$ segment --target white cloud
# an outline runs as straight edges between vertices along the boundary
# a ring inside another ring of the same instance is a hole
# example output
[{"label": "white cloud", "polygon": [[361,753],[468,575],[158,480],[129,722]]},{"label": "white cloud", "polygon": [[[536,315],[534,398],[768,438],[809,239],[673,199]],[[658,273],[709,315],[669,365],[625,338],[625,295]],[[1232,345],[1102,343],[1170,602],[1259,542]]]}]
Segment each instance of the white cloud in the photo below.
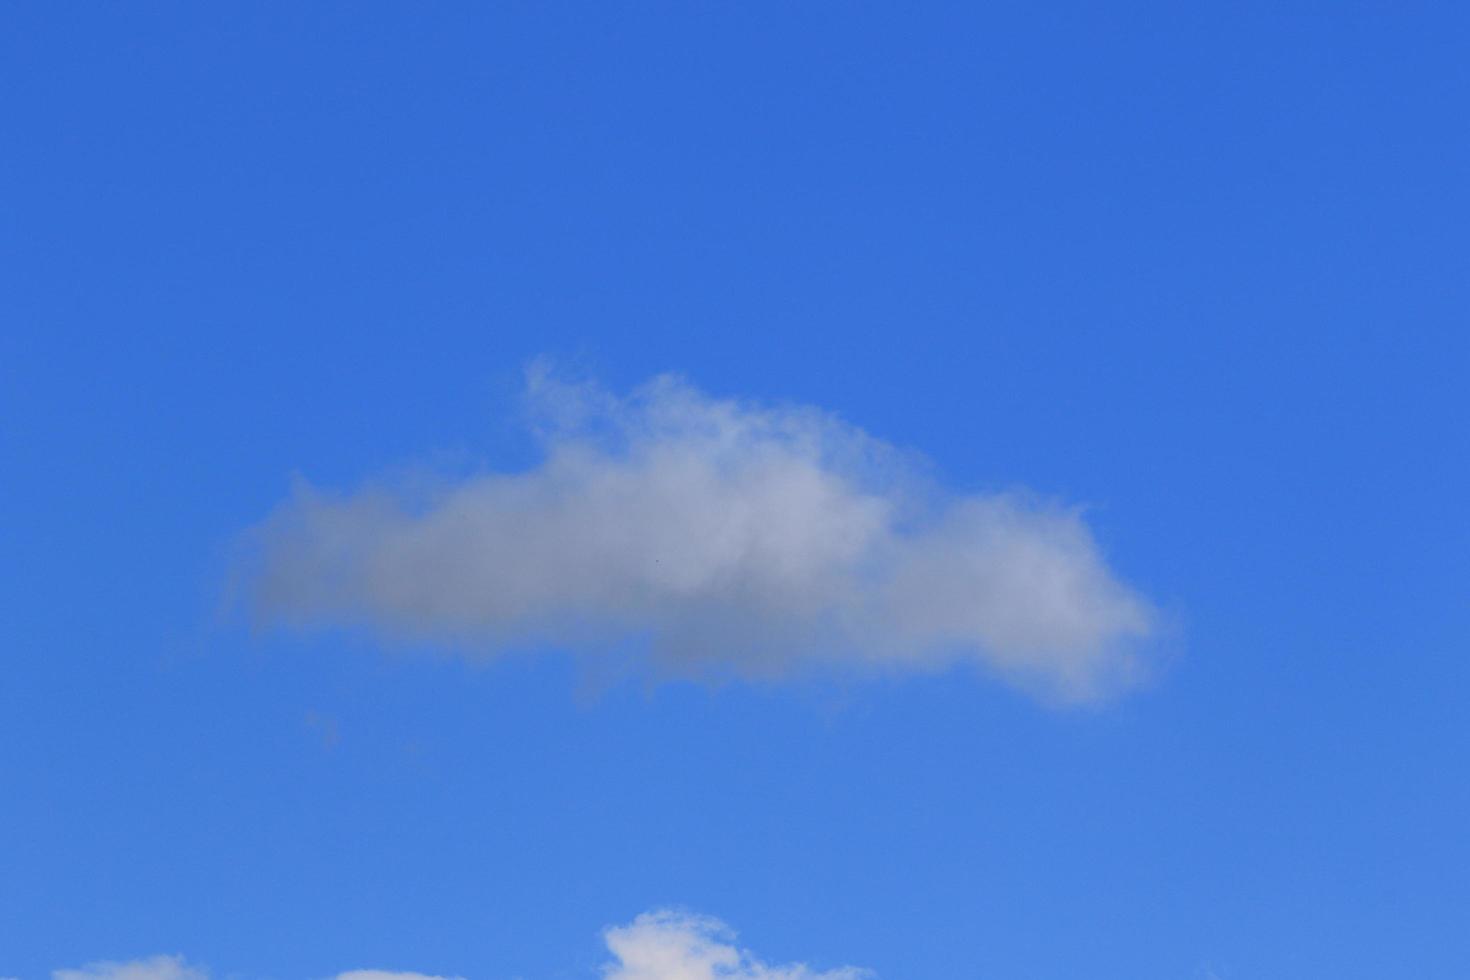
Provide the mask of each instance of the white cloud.
[{"label": "white cloud", "polygon": [[[614,960],[601,967],[602,980],[871,980],[870,972],[849,967],[819,972],[799,963],[777,966],[764,964],[747,951],[735,947],[733,933],[719,920],[665,910],[641,914],[631,923],[606,929],[603,938]],[[96,963],[79,969],[53,971],[52,980],[210,980],[207,971],[189,966],[179,956],[157,956],[136,961]],[[460,980],[417,973],[373,970],[354,970],[338,974],[332,980]]]},{"label": "white cloud", "polygon": [[208,974],[203,970],[187,965],[181,956],[160,956],[125,962],[103,962],[93,963],[78,969],[65,969],[53,971],[52,980],[208,980]]},{"label": "white cloud", "polygon": [[603,967],[604,980],[860,980],[873,976],[866,971],[845,967],[828,971],[816,971],[803,964],[767,965],[735,946],[733,933],[717,920],[669,911],[642,914],[630,924],[605,930],[605,940],[616,961]]},{"label": "white cloud", "polygon": [[548,643],[604,653],[644,645],[665,670],[696,674],[778,675],[800,668],[929,668],[957,661],[975,662],[1047,694],[1083,700],[1111,692],[1138,675],[1137,647],[1154,630],[1151,606],[1110,572],[1078,510],[1021,494],[957,494],[933,486],[915,459],[820,410],[713,399],[673,377],[661,377],[623,398],[531,371],[528,392],[545,455],[537,466],[519,473],[485,473],[410,487],[379,483],[342,495],[303,486],[252,534],[254,561],[247,578],[254,611],[263,622],[371,626],[388,638],[440,642],[480,650]]},{"label": "white cloud", "polygon": [[[132,961],[93,963],[79,969],[66,969],[53,971],[52,980],[209,980],[208,971],[188,965],[182,957],[161,955]],[[336,975],[332,980],[460,980],[416,973],[373,970],[353,970]]]}]

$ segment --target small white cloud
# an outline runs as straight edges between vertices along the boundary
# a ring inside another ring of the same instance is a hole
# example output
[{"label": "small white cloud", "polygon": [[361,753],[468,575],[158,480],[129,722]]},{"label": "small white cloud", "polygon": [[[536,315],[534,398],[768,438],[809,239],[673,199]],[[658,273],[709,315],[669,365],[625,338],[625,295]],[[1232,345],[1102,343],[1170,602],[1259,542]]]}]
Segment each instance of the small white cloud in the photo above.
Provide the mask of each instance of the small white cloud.
[{"label": "small white cloud", "polygon": [[208,975],[204,970],[188,965],[182,957],[160,955],[144,959],[121,962],[96,962],[78,969],[65,969],[53,971],[52,980],[208,980]]},{"label": "small white cloud", "polygon": [[[181,956],[165,956],[161,955],[139,960],[93,963],[79,969],[66,969],[53,971],[52,980],[209,980],[208,971],[188,965]],[[374,970],[355,970],[339,974],[332,980],[462,980],[410,972],[397,972]]]},{"label": "small white cloud", "polygon": [[1138,647],[1155,629],[1152,607],[1111,572],[1078,510],[1021,494],[959,494],[931,485],[915,459],[820,410],[711,399],[675,377],[658,378],[625,398],[532,371],[528,393],[544,448],[544,461],[523,473],[486,473],[410,489],[379,484],[343,496],[303,486],[252,534],[255,561],[247,576],[254,609],[264,622],[372,626],[389,638],[437,641],[480,650],[548,643],[604,653],[646,643],[661,667],[676,672],[772,676],[803,668],[922,669],[968,660],[1050,695],[1082,700],[1110,693],[1138,676]]},{"label": "small white cloud", "polygon": [[[614,960],[600,970],[603,980],[872,980],[872,973],[850,967],[819,971],[802,964],[768,965],[734,945],[734,933],[716,919],[664,910],[641,914],[631,923],[606,929],[603,937]],[[158,956],[134,961],[94,963],[79,969],[53,971],[52,980],[210,980],[207,971],[188,965],[180,956]],[[338,974],[331,980],[463,980],[419,973],[375,970],[354,970]]]},{"label": "small white cloud", "polygon": [[616,961],[603,967],[604,980],[862,980],[872,975],[866,971],[845,967],[827,971],[817,971],[803,964],[767,965],[734,944],[734,935],[724,924],[714,919],[666,910],[642,914],[630,924],[606,929],[605,940]]}]

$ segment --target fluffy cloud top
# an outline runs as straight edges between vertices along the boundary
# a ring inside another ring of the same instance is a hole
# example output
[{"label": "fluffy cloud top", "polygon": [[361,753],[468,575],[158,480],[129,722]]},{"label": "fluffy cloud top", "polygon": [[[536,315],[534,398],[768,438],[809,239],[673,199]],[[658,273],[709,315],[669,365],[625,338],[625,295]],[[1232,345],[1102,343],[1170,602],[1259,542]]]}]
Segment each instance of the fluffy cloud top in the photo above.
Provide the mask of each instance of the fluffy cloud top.
[{"label": "fluffy cloud top", "polygon": [[696,674],[778,675],[799,667],[923,668],[965,659],[1064,699],[1088,699],[1114,690],[1137,674],[1137,649],[1154,628],[1151,607],[1110,572],[1078,510],[1018,494],[957,494],[932,485],[916,460],[820,410],[711,399],[673,376],[658,378],[625,397],[531,372],[529,398],[543,448],[542,462],[528,470],[422,482],[412,488],[379,483],[342,495],[303,486],[252,534],[254,560],[247,578],[254,611],[266,623],[371,625],[388,637],[445,642],[477,650],[548,643],[602,652],[647,647],[664,669]]},{"label": "fluffy cloud top", "polygon": [[[872,974],[849,967],[819,973],[801,964],[768,966],[735,945],[733,933],[717,920],[668,910],[643,914],[629,924],[607,929],[603,936],[613,959],[600,970],[604,980],[867,980]],[[180,956],[158,956],[137,961],[98,963],[80,969],[53,971],[53,980],[209,980],[208,972],[187,965]],[[332,980],[452,980],[424,974],[370,970],[356,970],[339,974]]]},{"label": "fluffy cloud top", "polygon": [[604,980],[862,980],[873,975],[865,971],[849,967],[823,972],[815,971],[802,964],[768,966],[733,944],[733,934],[717,920],[668,911],[642,914],[631,924],[606,930],[605,939],[617,961],[604,968]]}]

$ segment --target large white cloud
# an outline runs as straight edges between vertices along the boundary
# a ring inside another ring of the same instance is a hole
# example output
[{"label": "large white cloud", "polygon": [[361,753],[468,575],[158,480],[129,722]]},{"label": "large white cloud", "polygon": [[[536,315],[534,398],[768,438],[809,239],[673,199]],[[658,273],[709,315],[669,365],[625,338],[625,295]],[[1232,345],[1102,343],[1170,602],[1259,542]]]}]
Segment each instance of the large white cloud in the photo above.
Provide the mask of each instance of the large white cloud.
[{"label": "large white cloud", "polygon": [[922,668],[968,659],[1051,695],[1084,700],[1114,690],[1137,675],[1139,645],[1154,629],[1150,605],[1111,573],[1078,510],[1019,493],[958,494],[933,485],[920,461],[819,410],[713,399],[674,377],[660,377],[625,397],[532,371],[528,387],[544,458],[528,471],[371,485],[344,495],[303,486],[251,535],[254,557],[247,579],[255,613],[265,622],[372,626],[389,638],[445,642],[476,651],[542,643],[598,651],[648,649],[663,668],[678,672],[774,675],[805,667]]},{"label": "large white cloud", "polygon": [[[603,980],[865,980],[873,975],[865,971],[849,967],[820,972],[801,964],[769,966],[735,945],[733,933],[719,920],[667,910],[642,914],[629,924],[605,929],[604,939],[612,958],[600,971]],[[82,968],[53,971],[53,980],[209,980],[208,971],[188,965],[180,956],[157,956],[136,961],[96,963]],[[460,980],[417,973],[374,970],[354,970],[336,975],[332,980]]]}]

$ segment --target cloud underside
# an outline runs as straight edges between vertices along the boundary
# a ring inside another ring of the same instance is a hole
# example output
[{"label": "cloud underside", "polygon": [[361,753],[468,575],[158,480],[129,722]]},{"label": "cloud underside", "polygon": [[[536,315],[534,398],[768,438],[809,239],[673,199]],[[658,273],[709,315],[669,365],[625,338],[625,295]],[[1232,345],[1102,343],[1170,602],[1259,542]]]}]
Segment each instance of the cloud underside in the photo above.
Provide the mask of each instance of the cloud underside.
[{"label": "cloud underside", "polygon": [[[612,959],[598,971],[603,980],[867,980],[872,974],[850,967],[820,972],[802,964],[768,965],[735,945],[733,933],[718,920],[667,910],[643,914],[629,924],[606,929],[603,936]],[[96,963],[80,968],[53,971],[52,980],[210,980],[209,972],[176,956],[157,956],[136,961]],[[354,970],[336,975],[332,980],[462,980],[419,973],[375,970]]]},{"label": "cloud underside", "polygon": [[618,656],[645,650],[662,670],[693,675],[781,676],[804,668],[914,669],[970,660],[1047,694],[1084,700],[1116,690],[1138,674],[1138,651],[1153,629],[1151,606],[1111,573],[1078,510],[1022,494],[957,494],[933,485],[915,459],[820,411],[711,399],[676,378],[662,377],[623,397],[532,371],[527,392],[544,455],[527,471],[373,485],[342,495],[304,485],[251,535],[254,560],[246,577],[254,613],[266,624],[369,626],[390,640],[441,643],[476,651],[555,646]]}]

